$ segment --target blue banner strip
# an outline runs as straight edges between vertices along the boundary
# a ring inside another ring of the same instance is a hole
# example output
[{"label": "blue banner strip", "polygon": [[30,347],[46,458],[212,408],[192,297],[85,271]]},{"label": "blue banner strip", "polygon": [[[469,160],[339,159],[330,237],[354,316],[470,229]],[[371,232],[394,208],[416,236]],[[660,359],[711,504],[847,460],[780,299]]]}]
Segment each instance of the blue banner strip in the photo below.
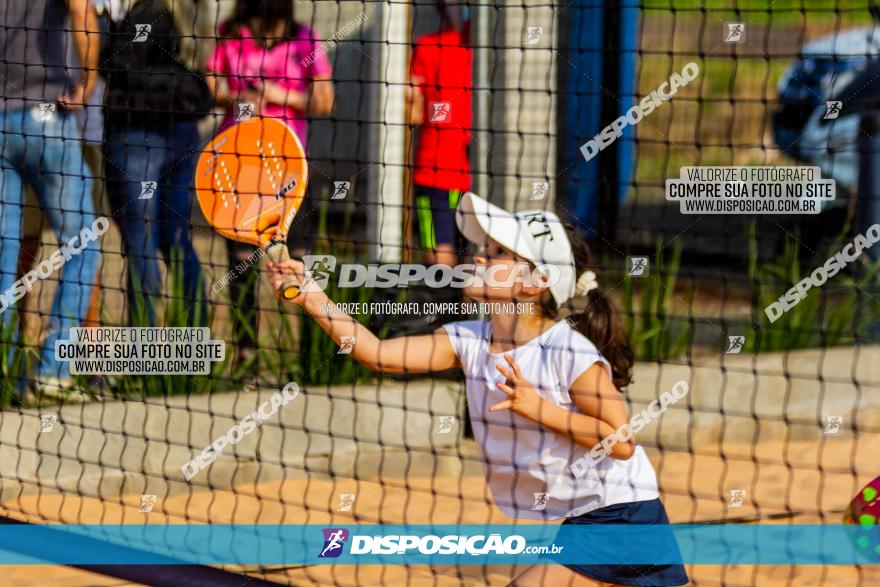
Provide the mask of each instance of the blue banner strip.
[{"label": "blue banner strip", "polygon": [[834,525],[731,524],[711,525],[560,525],[540,524],[508,525],[359,525],[337,526],[305,525],[126,525],[0,525],[0,564],[28,564],[43,563],[89,565],[110,564],[166,565],[171,564],[254,564],[258,565],[335,564],[530,564],[538,562],[573,564],[880,564],[880,526]]}]

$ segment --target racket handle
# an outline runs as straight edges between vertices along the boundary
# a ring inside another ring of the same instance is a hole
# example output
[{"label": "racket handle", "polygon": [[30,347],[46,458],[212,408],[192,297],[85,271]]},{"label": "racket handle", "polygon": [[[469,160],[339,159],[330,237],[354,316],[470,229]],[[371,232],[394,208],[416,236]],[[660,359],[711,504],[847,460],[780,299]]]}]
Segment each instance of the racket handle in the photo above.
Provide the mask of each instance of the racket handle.
[{"label": "racket handle", "polygon": [[[282,242],[276,242],[267,246],[263,260],[264,264],[270,262],[274,264],[278,264],[290,259],[286,243]],[[294,274],[288,274],[278,289],[284,299],[290,300],[296,297],[300,290],[300,283]]]}]

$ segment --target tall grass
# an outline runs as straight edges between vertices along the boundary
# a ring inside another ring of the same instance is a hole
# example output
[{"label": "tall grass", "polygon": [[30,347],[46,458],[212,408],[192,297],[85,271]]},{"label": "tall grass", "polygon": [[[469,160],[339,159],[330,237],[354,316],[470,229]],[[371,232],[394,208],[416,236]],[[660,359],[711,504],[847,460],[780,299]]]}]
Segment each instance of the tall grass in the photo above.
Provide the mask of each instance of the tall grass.
[{"label": "tall grass", "polygon": [[[215,310],[213,306],[209,306],[207,312],[203,311],[203,304],[205,297],[203,276],[199,281],[195,292],[187,292],[184,284],[182,254],[179,250],[173,250],[169,261],[168,280],[169,290],[167,295],[159,299],[149,300],[136,299],[134,308],[129,311],[130,327],[176,327],[185,328],[212,325],[214,320]],[[113,377],[112,388],[114,395],[128,398],[187,394],[192,393],[208,393],[216,390],[228,365],[229,360],[228,356],[222,361],[213,362],[210,375],[129,375]],[[151,319],[147,304],[151,304],[156,316]],[[143,291],[138,284],[134,283],[135,291]],[[137,276],[133,275],[133,281],[137,282]]]},{"label": "tall grass", "polygon": [[[687,354],[693,337],[693,324],[682,317],[671,315],[682,251],[679,243],[675,243],[671,248],[671,256],[667,262],[664,253],[665,247],[659,242],[647,277],[632,278],[626,271],[624,276],[622,301],[626,326],[632,348],[639,360],[661,360],[679,357]],[[689,296],[692,305],[694,292],[692,287]]]},{"label": "tall grass", "polygon": [[21,341],[19,334],[21,319],[18,309],[13,308],[8,310],[8,316],[0,315],[0,408],[9,406],[12,400],[24,385],[27,377],[39,357],[39,353],[33,348]]},{"label": "tall grass", "polygon": [[786,240],[782,256],[772,262],[760,264],[758,260],[758,242],[754,224],[749,235],[749,255],[748,274],[753,290],[753,323],[746,338],[746,350],[753,352],[785,351],[802,348],[846,345],[855,343],[858,330],[880,319],[880,303],[873,297],[878,293],[875,285],[879,266],[868,264],[858,278],[848,275],[845,268],[820,288],[811,288],[805,297],[774,322],[770,323],[763,310],[844,246],[845,242],[842,237],[832,244],[827,254],[815,261],[811,260],[803,272],[797,238]]},{"label": "tall grass", "polygon": [[[877,282],[880,264],[864,264],[856,278],[845,268],[820,288],[812,288],[805,297],[775,322],[770,323],[763,310],[847,243],[841,236],[820,259],[808,261],[804,271],[796,236],[786,241],[781,256],[771,262],[759,263],[758,241],[753,224],[749,236],[749,257],[747,271],[752,288],[751,323],[744,326],[746,337],[744,351],[753,353],[768,352],[781,352],[807,348],[822,348],[855,344],[869,326],[876,329],[880,316]],[[684,316],[672,314],[681,254],[680,247],[673,247],[671,257],[666,261],[662,242],[657,247],[649,278],[633,278],[625,275],[622,300],[625,322],[636,357],[640,360],[667,360],[687,355],[694,340],[694,324]],[[689,307],[693,307],[696,291],[692,286],[687,294]]]},{"label": "tall grass", "polygon": [[[359,364],[349,355],[338,355],[338,347],[316,322],[307,316],[302,316],[299,323],[300,343],[298,355],[302,378],[305,383],[318,384],[342,384],[369,380],[373,373]],[[327,294],[334,301],[340,303],[354,303],[367,304],[372,296],[372,290],[367,288],[339,288],[334,284],[328,284]],[[371,317],[368,313],[354,317],[363,325],[368,325]]]},{"label": "tall grass", "polygon": [[[291,308],[291,304],[278,301],[279,324],[274,325],[267,344],[260,344],[260,359],[278,383],[296,380],[305,384],[343,384],[369,380],[374,375],[359,364],[348,354],[338,354],[339,348],[314,320],[297,309],[295,313],[296,327],[292,326],[289,314],[284,311],[284,307]],[[321,206],[318,221],[318,236],[315,242],[315,251],[336,257],[338,263],[355,258],[358,252],[353,242],[331,239],[328,234],[327,209]],[[336,303],[359,303],[364,307],[372,298],[372,288],[338,288],[336,278],[330,277],[325,293]],[[342,235],[352,235],[354,217],[349,209],[339,228]],[[354,317],[362,324],[367,325],[373,317],[367,313]]]}]

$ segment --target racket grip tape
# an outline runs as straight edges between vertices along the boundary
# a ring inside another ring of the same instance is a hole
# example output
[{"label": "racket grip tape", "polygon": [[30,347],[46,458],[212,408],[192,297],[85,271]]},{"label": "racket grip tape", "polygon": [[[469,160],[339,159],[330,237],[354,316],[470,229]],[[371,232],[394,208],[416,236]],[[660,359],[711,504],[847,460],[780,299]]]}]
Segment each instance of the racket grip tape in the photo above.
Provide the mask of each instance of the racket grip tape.
[{"label": "racket grip tape", "polygon": [[[290,259],[286,243],[280,242],[270,244],[265,250],[265,254],[263,258],[263,264],[269,263],[278,264]],[[301,284],[293,273],[287,275],[278,290],[282,297],[289,300],[294,298],[299,294]]]}]

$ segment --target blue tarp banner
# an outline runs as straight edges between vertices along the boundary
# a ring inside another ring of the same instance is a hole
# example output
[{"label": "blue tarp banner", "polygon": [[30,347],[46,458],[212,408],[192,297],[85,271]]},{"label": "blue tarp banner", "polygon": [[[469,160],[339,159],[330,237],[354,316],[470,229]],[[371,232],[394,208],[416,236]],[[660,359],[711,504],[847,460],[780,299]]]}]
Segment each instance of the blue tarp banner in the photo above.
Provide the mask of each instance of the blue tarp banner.
[{"label": "blue tarp banner", "polygon": [[559,525],[552,524],[480,525],[140,525],[0,525],[0,564],[213,564],[299,565],[304,564],[531,564],[539,561],[572,564],[665,564],[681,562],[688,564],[880,564],[880,528],[849,525],[746,525],[742,524],[698,525]]}]

